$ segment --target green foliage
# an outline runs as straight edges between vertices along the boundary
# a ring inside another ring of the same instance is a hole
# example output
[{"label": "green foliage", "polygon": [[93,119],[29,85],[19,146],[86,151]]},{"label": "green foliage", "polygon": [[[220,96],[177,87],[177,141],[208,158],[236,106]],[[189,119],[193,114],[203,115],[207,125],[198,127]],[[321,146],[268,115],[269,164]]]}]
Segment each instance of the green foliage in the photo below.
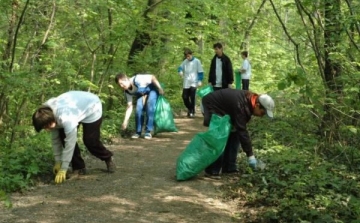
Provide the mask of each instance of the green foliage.
[{"label": "green foliage", "polygon": [[[124,134],[120,129],[126,105],[123,94],[113,80],[116,73],[125,72],[131,76],[136,72],[152,72],[165,86],[165,94],[175,114],[184,108],[181,96],[182,82],[176,71],[183,59],[183,48],[188,46],[203,63],[206,84],[210,61],[214,54],[212,46],[214,42],[223,42],[224,51],[232,60],[234,69],[241,67],[240,47],[244,42],[249,53],[253,74],[250,86],[251,90],[258,93],[267,92],[274,96],[277,110],[275,119],[271,122],[265,119],[256,119],[249,125],[254,146],[260,158],[268,164],[266,171],[253,173],[239,182],[242,190],[250,189],[246,198],[251,205],[262,203],[267,207],[263,216],[266,221],[281,222],[349,222],[359,215],[357,172],[360,160],[358,136],[359,132],[359,82],[360,78],[358,49],[359,35],[356,28],[360,17],[360,5],[358,1],[341,2],[341,8],[335,21],[326,20],[315,12],[324,12],[324,2],[275,0],[266,2],[261,9],[262,0],[162,1],[149,7],[146,1],[56,1],[56,14],[52,17],[54,6],[52,1],[31,1],[24,13],[23,22],[19,21],[25,2],[1,1],[0,30],[1,53],[0,72],[0,185],[0,199],[10,206],[6,193],[24,189],[35,183],[34,178],[49,171],[53,161],[48,133],[42,133],[34,135],[30,117],[36,108],[47,99],[69,90],[85,90],[98,94],[103,102],[104,118],[102,128],[103,142],[112,143],[113,138]],[[339,91],[330,91],[324,72],[325,44],[325,34],[328,22],[338,25],[338,45],[330,46],[329,62],[341,68],[332,82],[338,87]],[[150,39],[141,38],[139,44],[145,44],[143,49],[129,55],[138,33],[146,33]],[[129,129],[134,131],[134,123],[130,122]]]},{"label": "green foliage", "polygon": [[40,135],[33,138],[24,138],[20,141],[18,141],[12,145],[12,149],[4,149],[1,151],[0,174],[0,186],[5,192],[9,192],[26,189],[30,185],[34,185],[34,177],[40,174],[44,174],[48,172],[51,168],[53,161],[51,154],[51,148],[48,139],[44,143],[44,135]]},{"label": "green foliage", "polygon": [[[259,208],[257,214],[248,219],[242,219],[248,222],[350,222],[355,222],[360,216],[359,201],[360,203],[358,168],[355,160],[359,160],[359,151],[349,146],[337,145],[339,151],[333,150],[333,154],[329,154],[326,150],[321,149],[321,142],[319,137],[316,133],[318,120],[311,117],[311,113],[307,112],[313,107],[301,105],[302,100],[301,96],[291,98],[291,92],[284,92],[287,97],[278,97],[283,93],[276,92],[271,93],[276,99],[276,111],[274,121],[267,118],[255,118],[248,127],[251,134],[253,145],[257,157],[266,164],[266,168],[261,171],[253,172],[248,169],[245,157],[241,153],[240,164],[241,176],[239,180],[224,186],[225,195],[232,198],[240,198],[248,208]],[[346,131],[350,134],[355,134],[354,127],[350,126],[338,131]]]}]

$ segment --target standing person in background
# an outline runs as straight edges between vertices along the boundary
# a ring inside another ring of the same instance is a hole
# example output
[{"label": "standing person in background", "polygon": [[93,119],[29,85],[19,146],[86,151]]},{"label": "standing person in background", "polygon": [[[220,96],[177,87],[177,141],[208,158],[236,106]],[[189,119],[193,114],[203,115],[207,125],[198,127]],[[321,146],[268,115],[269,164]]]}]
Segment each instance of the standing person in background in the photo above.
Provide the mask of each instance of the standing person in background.
[{"label": "standing person in background", "polygon": [[182,97],[184,104],[188,110],[187,115],[189,117],[194,117],[195,111],[195,99],[197,87],[202,85],[203,75],[204,71],[200,60],[192,55],[194,53],[189,49],[185,49],[184,53],[185,59],[181,64],[178,69],[178,73],[183,79],[183,86]]},{"label": "standing person in background", "polygon": [[106,148],[100,141],[100,128],[102,121],[102,105],[100,99],[95,95],[91,93],[82,91],[69,91],[47,101],[39,108],[35,112],[32,117],[33,126],[38,133],[43,129],[51,132],[52,138],[52,145],[54,153],[55,164],[52,172],[56,175],[54,183],[63,183],[66,179],[66,174],[71,162],[73,171],[76,171],[80,174],[85,174],[86,172],[84,160],[81,156],[80,149],[77,143],[78,126],[82,123],[83,129],[83,142],[90,153],[106,163],[108,172],[114,172],[116,167],[112,159],[113,153]]},{"label": "standing person in background", "polygon": [[215,54],[211,62],[208,80],[209,84],[213,86],[214,90],[217,90],[227,88],[232,88],[232,85],[234,81],[234,77],[232,63],[229,57],[223,53],[223,48],[221,43],[215,43],[213,46]]},{"label": "standing person in background", "polygon": [[248,51],[244,51],[240,53],[243,60],[242,66],[239,71],[240,71],[242,80],[242,90],[249,90],[249,86],[251,75],[251,65],[248,59]]},{"label": "standing person in background", "polygon": [[146,113],[146,122],[144,138],[147,139],[151,139],[152,137],[151,133],[154,129],[154,118],[158,94],[165,94],[159,82],[155,76],[151,74],[137,74],[129,79],[125,74],[119,73],[115,78],[115,83],[119,85],[125,92],[127,103],[127,107],[123,123],[122,124],[122,128],[124,131],[127,127],[133,108],[133,97],[137,98],[136,99],[136,112],[135,116],[136,132],[132,137],[134,139],[140,138],[142,132],[144,120],[143,111],[147,112]]}]

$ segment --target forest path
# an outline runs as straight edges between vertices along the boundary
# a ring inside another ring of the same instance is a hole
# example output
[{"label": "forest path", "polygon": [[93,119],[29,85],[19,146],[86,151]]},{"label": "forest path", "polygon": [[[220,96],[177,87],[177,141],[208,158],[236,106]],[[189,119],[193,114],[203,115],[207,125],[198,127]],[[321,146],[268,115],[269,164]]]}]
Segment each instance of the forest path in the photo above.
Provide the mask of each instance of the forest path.
[{"label": "forest path", "polygon": [[175,180],[176,168],[176,160],[197,132],[206,131],[206,128],[202,126],[202,117],[198,116],[193,119],[183,118],[176,118],[175,123],[180,132],[176,133],[162,133],[150,140],[142,139],[127,139],[119,138],[117,143],[107,147],[113,152],[117,169],[114,174],[104,173],[105,163],[90,156],[85,157],[88,173],[84,176],[74,176],[59,186],[53,183],[40,185],[22,194],[11,194],[11,200],[14,208],[8,209],[0,208],[0,223],[59,223],[98,222],[141,223],[155,223],[160,222],[183,223],[201,222],[216,223],[240,221],[235,216],[236,206],[235,202],[221,200],[221,193],[218,189],[227,179],[215,180],[204,178],[202,173],[197,177],[188,181],[179,182]]}]

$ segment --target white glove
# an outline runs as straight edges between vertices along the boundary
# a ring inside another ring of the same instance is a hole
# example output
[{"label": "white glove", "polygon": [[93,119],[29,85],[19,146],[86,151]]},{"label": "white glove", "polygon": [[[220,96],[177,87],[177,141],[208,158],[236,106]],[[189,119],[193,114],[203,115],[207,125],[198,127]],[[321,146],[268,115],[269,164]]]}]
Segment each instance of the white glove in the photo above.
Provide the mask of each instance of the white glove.
[{"label": "white glove", "polygon": [[197,85],[200,86],[202,85],[202,82],[200,81],[198,81]]},{"label": "white glove", "polygon": [[183,72],[181,72],[183,71],[179,72],[180,77],[183,77]]}]

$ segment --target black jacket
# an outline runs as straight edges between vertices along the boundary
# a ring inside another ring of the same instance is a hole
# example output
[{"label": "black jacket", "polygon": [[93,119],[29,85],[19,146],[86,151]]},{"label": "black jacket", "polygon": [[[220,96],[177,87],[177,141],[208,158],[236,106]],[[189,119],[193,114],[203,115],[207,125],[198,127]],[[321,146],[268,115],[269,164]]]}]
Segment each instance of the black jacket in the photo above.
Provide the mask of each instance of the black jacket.
[{"label": "black jacket", "polygon": [[[253,93],[243,90],[239,90],[228,88],[225,89],[217,90],[203,97],[202,104],[204,107],[204,125],[208,126],[210,120],[212,114],[216,114],[220,116],[229,115],[232,125],[236,130],[239,134],[239,139],[242,147],[244,151],[248,154],[252,155],[252,147],[251,140],[248,133],[246,125],[250,120],[253,113],[253,108],[251,104],[251,96]],[[210,117],[205,117],[209,115]]]},{"label": "black jacket", "polygon": [[[220,58],[222,62],[222,88],[228,88],[228,85],[233,83],[234,81],[233,69],[231,60],[230,59],[227,55],[223,54],[222,55]],[[215,55],[211,61],[210,69],[209,74],[208,82],[212,84],[214,86],[216,83],[216,61],[217,55]]]}]

